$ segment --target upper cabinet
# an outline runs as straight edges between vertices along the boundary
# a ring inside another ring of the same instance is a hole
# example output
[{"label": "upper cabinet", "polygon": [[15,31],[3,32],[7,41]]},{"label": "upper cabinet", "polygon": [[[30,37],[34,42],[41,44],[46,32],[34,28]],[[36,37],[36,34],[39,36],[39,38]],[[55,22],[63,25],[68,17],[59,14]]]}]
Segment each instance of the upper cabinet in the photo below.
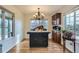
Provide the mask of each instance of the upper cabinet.
[{"label": "upper cabinet", "polygon": [[56,13],[56,14],[52,16],[52,24],[55,25],[60,25],[61,23],[61,13]]}]

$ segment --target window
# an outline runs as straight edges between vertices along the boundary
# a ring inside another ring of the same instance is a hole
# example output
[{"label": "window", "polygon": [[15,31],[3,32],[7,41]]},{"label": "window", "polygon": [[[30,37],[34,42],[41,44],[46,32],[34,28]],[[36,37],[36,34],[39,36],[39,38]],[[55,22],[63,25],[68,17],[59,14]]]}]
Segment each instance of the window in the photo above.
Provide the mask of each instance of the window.
[{"label": "window", "polygon": [[76,41],[77,40],[79,40],[79,10],[75,10],[75,11],[69,14],[65,15],[65,17],[64,24],[65,22],[64,26],[65,24],[65,29],[70,31],[75,32]]},{"label": "window", "polygon": [[41,25],[43,25],[45,29],[48,29],[48,20],[31,20],[31,27],[30,25],[31,28],[30,29],[32,30],[38,26]]},{"label": "window", "polygon": [[10,29],[9,33],[10,31],[10,36],[12,36],[12,31],[13,33],[12,27],[13,29],[12,24],[12,19],[9,20],[10,26],[9,30]]},{"label": "window", "polygon": [[11,37],[12,31],[12,15],[10,13],[6,12],[5,13],[5,38]]},{"label": "window", "polygon": [[0,41],[1,39],[1,31],[2,33],[1,28],[1,16],[0,19]]},{"label": "window", "polygon": [[12,14],[8,13],[9,12],[5,12],[5,38],[11,37],[12,35]]},{"label": "window", "polygon": [[5,19],[5,29],[4,27],[5,31],[4,30],[5,33],[5,38],[8,38],[8,19]]},{"label": "window", "polygon": [[74,12],[71,13],[65,16],[65,28],[70,31],[74,31]]},{"label": "window", "polygon": [[[76,39],[75,43],[79,42],[79,9],[77,10],[76,10],[73,12],[72,13],[65,15],[64,26],[65,24],[65,29],[72,31],[76,32],[75,33],[75,39]],[[75,49],[76,47],[76,52],[79,51],[79,46],[77,44],[76,46]],[[68,15],[68,17],[66,16]]]},{"label": "window", "polygon": [[76,13],[76,17],[75,28],[76,35],[79,36],[79,10],[77,10]]},{"label": "window", "polygon": [[[5,39],[14,36],[14,32],[13,31],[14,31],[13,25],[15,25],[13,24],[14,22],[13,20],[14,19],[13,16],[15,15],[11,12],[3,8],[0,9],[0,40],[1,40],[1,38],[4,38]],[[3,35],[3,36],[2,35]],[[2,37],[1,37],[2,36]]]},{"label": "window", "polygon": [[2,23],[1,14],[1,8],[0,10],[0,41],[1,39],[2,29],[1,25],[2,27],[1,21]]}]

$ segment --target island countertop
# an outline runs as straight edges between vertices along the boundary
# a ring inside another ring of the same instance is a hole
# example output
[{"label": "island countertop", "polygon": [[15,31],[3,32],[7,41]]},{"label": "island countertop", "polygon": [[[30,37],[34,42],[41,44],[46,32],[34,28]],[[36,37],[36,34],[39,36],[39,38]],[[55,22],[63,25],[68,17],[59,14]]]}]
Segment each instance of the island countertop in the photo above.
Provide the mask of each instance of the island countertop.
[{"label": "island countertop", "polygon": [[34,33],[49,33],[51,32],[44,31],[40,32],[34,31],[29,31],[31,32],[27,32],[27,34]]}]

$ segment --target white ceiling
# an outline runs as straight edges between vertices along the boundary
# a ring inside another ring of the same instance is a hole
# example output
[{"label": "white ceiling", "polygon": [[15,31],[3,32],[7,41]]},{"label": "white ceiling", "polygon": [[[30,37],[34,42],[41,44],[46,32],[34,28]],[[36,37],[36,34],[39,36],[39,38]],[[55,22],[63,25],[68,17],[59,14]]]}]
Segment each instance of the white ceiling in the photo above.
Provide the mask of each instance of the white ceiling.
[{"label": "white ceiling", "polygon": [[33,13],[37,12],[37,8],[40,8],[40,11],[47,15],[49,15],[54,12],[62,8],[64,5],[15,5],[16,9],[17,8],[25,14],[28,15],[35,14]]}]

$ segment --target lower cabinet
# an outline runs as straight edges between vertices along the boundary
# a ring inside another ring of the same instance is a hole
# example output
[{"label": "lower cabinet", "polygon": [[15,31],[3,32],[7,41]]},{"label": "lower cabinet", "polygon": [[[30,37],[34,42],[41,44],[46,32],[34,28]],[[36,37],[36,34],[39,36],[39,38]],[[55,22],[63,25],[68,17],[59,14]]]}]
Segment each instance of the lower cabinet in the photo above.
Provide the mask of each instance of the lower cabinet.
[{"label": "lower cabinet", "polygon": [[53,30],[52,35],[52,40],[57,43],[61,44],[61,33],[59,32],[54,32]]}]

